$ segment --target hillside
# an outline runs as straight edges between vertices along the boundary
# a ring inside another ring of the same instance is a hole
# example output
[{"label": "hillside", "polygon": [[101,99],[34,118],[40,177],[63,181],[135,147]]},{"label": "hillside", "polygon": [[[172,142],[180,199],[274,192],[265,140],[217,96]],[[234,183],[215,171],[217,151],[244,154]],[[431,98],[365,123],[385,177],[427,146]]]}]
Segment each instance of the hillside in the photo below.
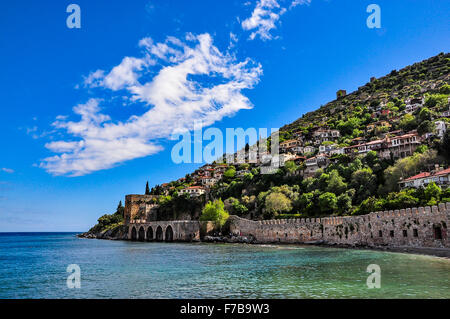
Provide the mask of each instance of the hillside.
[{"label": "hillside", "polygon": [[385,105],[389,102],[394,103],[390,108],[395,106],[400,108],[406,99],[413,97],[420,97],[427,93],[438,93],[441,86],[448,83],[450,78],[450,54],[441,54],[406,67],[398,71],[394,69],[390,74],[378,79],[372,78],[370,82],[361,87],[356,91],[328,103],[315,111],[307,113],[299,119],[281,128],[281,131],[288,132],[297,128],[309,127],[317,125],[328,125],[332,127],[336,124],[336,120],[344,118],[355,113],[357,107],[366,107],[366,113],[371,112],[377,105]]},{"label": "hillside", "polygon": [[450,122],[450,54],[441,54],[392,73],[378,79],[372,78],[370,82],[349,94],[342,90],[338,91],[337,99],[305,115],[280,129],[280,148],[282,167],[273,174],[261,174],[261,168],[266,165],[260,157],[256,163],[228,164],[208,164],[182,178],[146,190],[146,195],[138,199],[137,208],[128,218],[155,220],[171,220],[180,217],[198,219],[205,204],[214,200],[219,208],[223,200],[225,208],[229,213],[251,219],[310,217],[337,215],[356,215],[378,210],[404,208],[450,201],[450,133],[447,129]]}]

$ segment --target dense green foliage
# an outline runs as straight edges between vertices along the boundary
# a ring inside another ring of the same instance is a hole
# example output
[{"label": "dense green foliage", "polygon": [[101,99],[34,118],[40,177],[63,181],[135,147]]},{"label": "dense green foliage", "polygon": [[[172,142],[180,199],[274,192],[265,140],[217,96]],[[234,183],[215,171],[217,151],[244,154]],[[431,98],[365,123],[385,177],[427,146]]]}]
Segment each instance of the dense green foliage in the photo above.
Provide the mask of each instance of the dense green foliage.
[{"label": "dense green foliage", "polygon": [[114,228],[123,224],[124,220],[124,208],[121,201],[120,201],[117,208],[115,213],[111,214],[106,214],[102,216],[98,219],[98,223],[93,227],[91,228],[89,232],[91,232],[96,233],[105,231]]},{"label": "dense green foliage", "polygon": [[225,211],[224,206],[224,204],[222,200],[218,199],[219,200],[214,200],[213,202],[209,201],[205,206],[202,211],[202,213],[200,217],[200,221],[211,221],[215,223],[218,228],[222,227],[228,219],[229,218],[229,214]]}]

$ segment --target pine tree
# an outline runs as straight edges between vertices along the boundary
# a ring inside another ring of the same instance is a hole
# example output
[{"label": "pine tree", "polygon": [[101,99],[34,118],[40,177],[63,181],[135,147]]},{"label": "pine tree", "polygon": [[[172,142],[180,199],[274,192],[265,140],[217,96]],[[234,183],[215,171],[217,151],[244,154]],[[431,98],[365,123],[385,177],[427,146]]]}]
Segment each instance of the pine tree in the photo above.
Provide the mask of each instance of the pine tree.
[{"label": "pine tree", "polygon": [[147,180],[146,186],[145,195],[150,195],[150,191],[148,182]]},{"label": "pine tree", "polygon": [[123,219],[124,215],[124,208],[122,202],[123,201],[120,201],[117,208],[116,213],[117,214],[121,216]]}]

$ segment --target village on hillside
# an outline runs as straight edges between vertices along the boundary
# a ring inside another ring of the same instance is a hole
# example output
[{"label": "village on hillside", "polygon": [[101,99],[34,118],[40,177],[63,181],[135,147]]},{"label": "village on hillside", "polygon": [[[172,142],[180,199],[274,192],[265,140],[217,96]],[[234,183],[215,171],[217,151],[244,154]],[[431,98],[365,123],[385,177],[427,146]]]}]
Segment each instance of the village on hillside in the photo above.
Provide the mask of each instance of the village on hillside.
[{"label": "village on hillside", "polygon": [[[335,100],[279,130],[279,154],[272,156],[269,152],[250,156],[250,146],[246,145],[244,158],[238,158],[238,153],[234,154],[234,162],[228,164],[225,160],[204,165],[192,173],[175,181],[156,186],[146,190],[146,194],[156,195],[158,204],[166,205],[176,197],[194,198],[208,200],[221,199],[233,213],[251,218],[264,218],[335,214],[360,214],[376,208],[394,208],[422,204],[434,204],[450,197],[447,190],[450,182],[448,131],[450,120],[450,95],[449,54],[442,54],[392,73],[380,79],[372,77],[368,83],[351,94],[342,89],[337,91]],[[439,195],[427,196],[418,193],[430,185],[439,188]],[[263,169],[275,165],[276,169],[272,177],[261,173]],[[334,189],[328,185],[335,185]]]},{"label": "village on hillside", "polygon": [[[254,152],[255,145],[248,145],[241,151],[231,155],[224,154],[221,160],[206,164],[177,180],[150,188],[148,182],[139,212],[132,216],[136,219],[158,220],[199,219],[207,203],[223,207],[228,213],[253,220],[335,216],[361,215],[376,211],[435,205],[450,201],[450,71],[450,54],[440,54],[432,58],[391,73],[379,79],[372,77],[368,83],[349,94],[341,89],[337,91],[335,100],[281,128],[278,133],[279,146],[277,155],[269,152]],[[266,150],[270,150],[271,137],[268,137]]]}]

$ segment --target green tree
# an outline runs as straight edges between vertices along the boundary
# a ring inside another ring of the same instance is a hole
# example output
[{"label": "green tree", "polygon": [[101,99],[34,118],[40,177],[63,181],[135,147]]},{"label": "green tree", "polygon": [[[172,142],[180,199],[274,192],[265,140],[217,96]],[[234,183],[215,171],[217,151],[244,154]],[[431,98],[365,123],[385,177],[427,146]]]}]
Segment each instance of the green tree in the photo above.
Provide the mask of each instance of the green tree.
[{"label": "green tree", "polygon": [[343,122],[341,121],[337,126],[337,128],[340,132],[342,136],[351,135],[354,133],[354,130],[358,129],[360,125],[360,119],[359,119],[355,117],[351,117],[353,118],[349,118],[347,121]]},{"label": "green tree", "polygon": [[287,161],[284,166],[286,171],[289,173],[293,173],[297,170],[298,166],[293,162],[295,161]]},{"label": "green tree", "polygon": [[225,171],[224,176],[225,177],[228,179],[231,179],[235,177],[236,173],[236,171],[234,167],[233,167],[229,168],[229,169]]},{"label": "green tree", "polygon": [[124,215],[124,207],[122,203],[122,201],[120,201],[116,210],[116,214],[119,214],[123,219]]},{"label": "green tree", "polygon": [[377,164],[379,163],[379,159],[377,153],[374,151],[369,151],[364,158],[364,162],[371,168],[372,168]]},{"label": "green tree", "polygon": [[428,202],[429,203],[434,203],[439,201],[442,191],[440,187],[435,184],[435,182],[432,182],[428,184],[424,191],[425,198]]},{"label": "green tree", "polygon": [[314,200],[314,193],[312,192],[308,192],[300,195],[299,200],[299,205],[301,209],[301,211],[305,213],[308,216],[313,216],[314,214],[315,205]]},{"label": "green tree", "polygon": [[448,101],[448,95],[444,94],[431,94],[433,95],[428,95],[426,96],[424,105],[427,107],[433,108],[434,107],[442,107],[447,105]]},{"label": "green tree", "polygon": [[431,110],[426,107],[423,107],[418,114],[418,119],[419,123],[426,121],[431,121],[432,117],[432,113]]},{"label": "green tree", "polygon": [[356,190],[355,201],[357,204],[362,202],[366,198],[375,194],[377,187],[377,181],[375,176],[370,168],[365,168],[352,173],[351,181],[350,186]]},{"label": "green tree", "polygon": [[336,170],[332,170],[329,175],[328,184],[325,191],[339,195],[346,191],[347,187],[347,185],[339,174],[340,173]]},{"label": "green tree", "polygon": [[265,202],[266,217],[273,218],[271,217],[277,216],[281,213],[285,213],[291,211],[292,209],[292,201],[282,193],[276,192],[272,192],[266,197]]},{"label": "green tree", "polygon": [[446,83],[445,85],[444,83],[444,85],[440,87],[439,92],[439,93],[448,95],[449,93],[450,95],[450,85]]},{"label": "green tree", "polygon": [[348,193],[343,193],[337,197],[337,204],[338,212],[342,215],[349,213],[352,207],[352,199],[349,195]]},{"label": "green tree", "polygon": [[337,198],[335,194],[334,193],[326,192],[319,196],[319,203],[320,209],[323,214],[331,214],[337,211]]},{"label": "green tree", "polygon": [[225,211],[223,201],[220,199],[218,199],[213,202],[209,201],[205,206],[202,211],[202,213],[200,217],[200,221],[210,221],[214,222],[217,227],[222,227],[228,219],[229,218],[229,214]]},{"label": "green tree", "polygon": [[150,195],[150,192],[148,180],[146,184],[145,195]]},{"label": "green tree", "polygon": [[429,149],[427,145],[421,144],[423,145],[419,145],[415,151],[415,153],[423,154],[424,153],[428,151]]},{"label": "green tree", "polygon": [[434,127],[433,123],[429,120],[424,120],[426,121],[421,122],[417,128],[417,131],[419,135],[423,135],[427,133],[431,133],[433,131]]},{"label": "green tree", "polygon": [[406,131],[408,131],[413,130],[416,126],[416,119],[413,115],[408,113],[409,114],[405,114],[400,120],[399,124],[402,129]]},{"label": "green tree", "polygon": [[447,130],[439,146],[439,154],[443,155],[449,164],[450,162],[450,130]]},{"label": "green tree", "polygon": [[235,198],[232,198],[231,201],[232,201],[231,206],[234,214],[239,215],[239,216],[245,214],[248,210],[248,209],[245,205],[241,204],[239,200]]}]

